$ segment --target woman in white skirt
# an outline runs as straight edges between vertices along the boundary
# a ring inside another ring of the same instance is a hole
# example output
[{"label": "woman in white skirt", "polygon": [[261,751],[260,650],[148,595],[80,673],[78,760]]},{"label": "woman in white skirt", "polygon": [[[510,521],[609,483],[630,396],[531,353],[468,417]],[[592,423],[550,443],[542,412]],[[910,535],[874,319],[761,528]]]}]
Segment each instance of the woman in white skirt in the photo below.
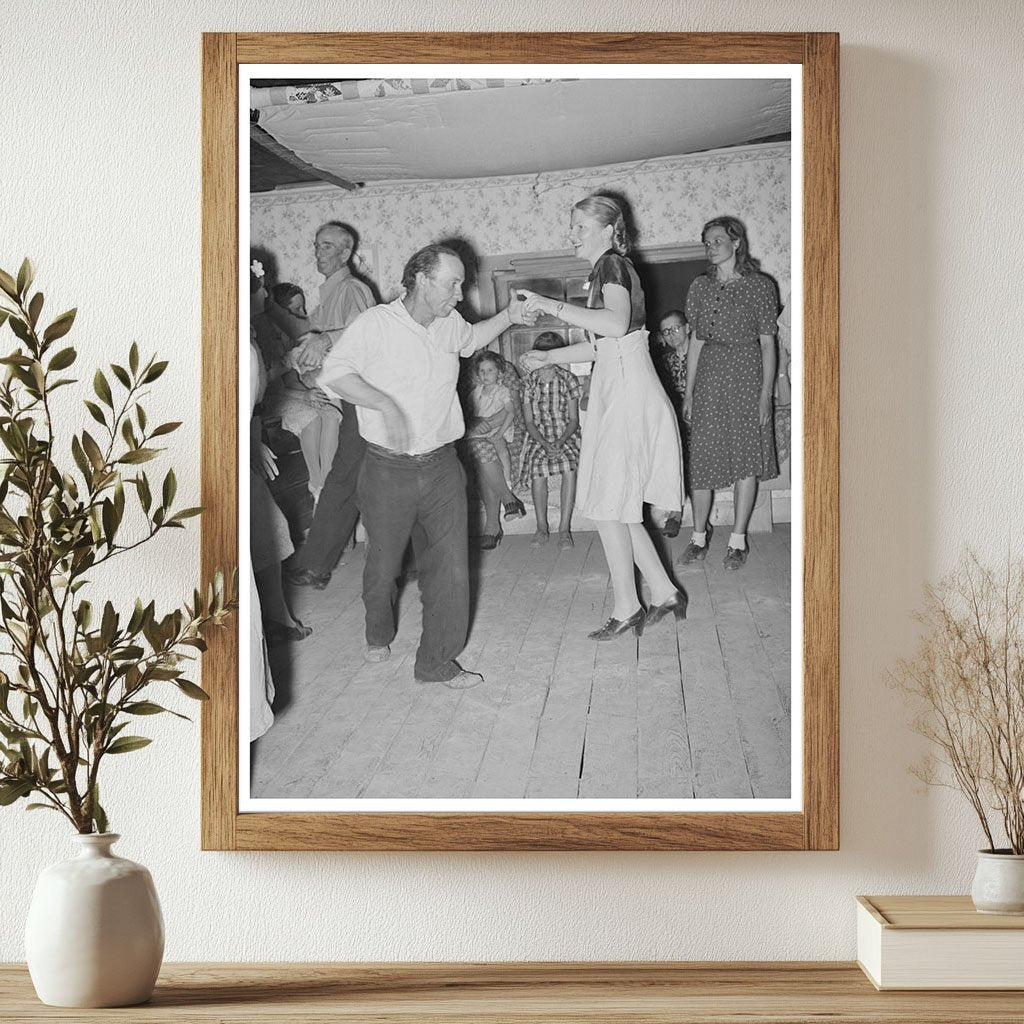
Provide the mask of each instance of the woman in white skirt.
[{"label": "woman in white skirt", "polygon": [[[644,298],[635,269],[627,256],[630,247],[621,206],[614,198],[594,194],[574,205],[571,214],[569,239],[578,256],[592,264],[586,309],[522,290],[529,311],[536,310],[588,331],[589,341],[547,351],[532,350],[522,357],[527,370],[549,363],[595,362],[582,434],[576,509],[596,523],[609,568],[614,598],[611,618],[589,636],[594,640],[608,640],[632,630],[636,634],[671,613],[678,621],[686,617],[687,596],[671,582],[643,525],[644,502],[672,512],[682,510],[682,453],[676,416],[658,378],[649,353]],[[646,580],[651,590],[651,604],[645,611],[637,593],[634,563]]]}]

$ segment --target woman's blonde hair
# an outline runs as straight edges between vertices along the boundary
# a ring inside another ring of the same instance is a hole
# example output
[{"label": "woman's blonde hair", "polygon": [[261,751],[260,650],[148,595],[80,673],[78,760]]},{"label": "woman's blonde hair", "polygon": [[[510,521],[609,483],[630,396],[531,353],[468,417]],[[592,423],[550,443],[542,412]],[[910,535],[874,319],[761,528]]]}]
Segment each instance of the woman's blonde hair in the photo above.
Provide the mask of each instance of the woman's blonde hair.
[{"label": "woman's blonde hair", "polygon": [[610,225],[612,229],[611,245],[614,251],[621,256],[627,255],[631,248],[631,241],[628,233],[622,208],[617,199],[601,194],[593,194],[576,203],[573,208],[593,218],[603,225]]}]

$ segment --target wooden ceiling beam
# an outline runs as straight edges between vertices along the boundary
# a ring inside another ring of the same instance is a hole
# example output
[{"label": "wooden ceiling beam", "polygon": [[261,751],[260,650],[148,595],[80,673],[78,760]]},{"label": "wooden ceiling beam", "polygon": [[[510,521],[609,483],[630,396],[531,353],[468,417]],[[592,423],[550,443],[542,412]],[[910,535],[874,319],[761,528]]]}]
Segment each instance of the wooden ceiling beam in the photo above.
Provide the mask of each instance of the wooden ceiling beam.
[{"label": "wooden ceiling beam", "polygon": [[325,182],[342,188],[349,191],[357,191],[361,186],[317,167],[301,159],[293,152],[278,142],[268,133],[257,125],[250,125],[250,137],[251,141],[284,162],[301,170]]}]

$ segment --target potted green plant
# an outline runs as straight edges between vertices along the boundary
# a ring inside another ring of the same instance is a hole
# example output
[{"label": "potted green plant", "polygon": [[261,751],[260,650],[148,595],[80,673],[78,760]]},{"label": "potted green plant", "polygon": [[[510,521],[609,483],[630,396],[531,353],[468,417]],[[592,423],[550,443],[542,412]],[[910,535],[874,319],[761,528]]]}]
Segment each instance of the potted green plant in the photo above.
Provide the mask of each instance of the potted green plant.
[{"label": "potted green plant", "polygon": [[15,277],[0,270],[0,325],[12,329],[16,345],[0,363],[0,805],[24,804],[64,815],[83,847],[79,857],[44,870],[36,887],[25,936],[29,965],[40,999],[58,1005],[127,1005],[149,998],[162,960],[163,934],[159,906],[148,870],[112,854],[108,816],[101,802],[101,769],[107,758],[140,750],[153,741],[130,727],[162,713],[185,717],[165,704],[158,692],[170,688],[198,701],[208,697],[187,675],[205,646],[204,629],[225,623],[235,606],[236,579],[227,586],[222,573],[181,607],[160,613],[152,600],[137,599],[127,611],[93,596],[89,577],[107,563],[123,559],[165,530],[182,529],[201,509],[175,507],[176,479],[170,468],[158,483],[142,468],[160,456],[160,440],[181,424],[149,422],[141,401],[168,364],[155,358],[142,359],[134,342],[124,363],[96,370],[84,406],[94,425],[66,433],[67,415],[54,416],[54,392],[77,383],[69,374],[77,359],[76,350],[62,341],[73,326],[76,310],[69,310],[42,327],[43,293],[33,290],[33,267],[26,259]]},{"label": "potted green plant", "polygon": [[935,744],[937,750],[911,769],[924,783],[958,789],[969,801],[978,818],[988,846],[980,851],[971,897],[980,912],[1024,914],[1024,561],[1008,559],[1005,573],[984,566],[969,552],[960,567],[926,590],[924,610],[915,617],[924,626],[915,657],[898,662],[895,681],[919,711],[912,727]]}]

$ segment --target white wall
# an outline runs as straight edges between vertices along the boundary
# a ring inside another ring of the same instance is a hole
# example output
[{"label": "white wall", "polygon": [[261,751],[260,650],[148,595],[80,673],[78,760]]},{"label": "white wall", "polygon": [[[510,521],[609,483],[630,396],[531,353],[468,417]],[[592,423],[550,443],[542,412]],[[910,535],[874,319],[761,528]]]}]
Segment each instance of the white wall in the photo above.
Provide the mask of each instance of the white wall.
[{"label": "white wall", "polygon": [[[854,954],[854,894],[865,892],[965,892],[979,836],[963,806],[938,791],[921,795],[903,768],[918,747],[905,725],[907,713],[886,684],[886,671],[912,641],[910,614],[924,581],[950,566],[966,542],[993,560],[1021,547],[1021,331],[1024,309],[1018,266],[1022,235],[1020,69],[1024,38],[1017,0],[842,0],[617,3],[568,0],[552,19],[548,2],[447,2],[448,15],[427,20],[420,0],[382,0],[370,6],[293,0],[164,4],[7,0],[0,55],[0,265],[9,269],[28,252],[55,307],[82,306],[74,337],[86,365],[121,354],[132,338],[175,359],[149,411],[188,421],[171,448],[184,495],[197,493],[200,250],[199,33],[203,30],[727,30],[839,30],[842,34],[842,851],[816,854],[203,854],[198,849],[198,736],[185,723],[158,721],[158,743],[118,764],[106,797],[125,854],[151,866],[165,907],[169,959],[847,959]],[[23,957],[20,933],[35,872],[72,846],[56,817],[28,813],[0,808],[0,960]],[[187,558],[156,550],[111,590],[125,600],[141,588],[170,603],[190,591],[197,568],[195,530]]]}]

